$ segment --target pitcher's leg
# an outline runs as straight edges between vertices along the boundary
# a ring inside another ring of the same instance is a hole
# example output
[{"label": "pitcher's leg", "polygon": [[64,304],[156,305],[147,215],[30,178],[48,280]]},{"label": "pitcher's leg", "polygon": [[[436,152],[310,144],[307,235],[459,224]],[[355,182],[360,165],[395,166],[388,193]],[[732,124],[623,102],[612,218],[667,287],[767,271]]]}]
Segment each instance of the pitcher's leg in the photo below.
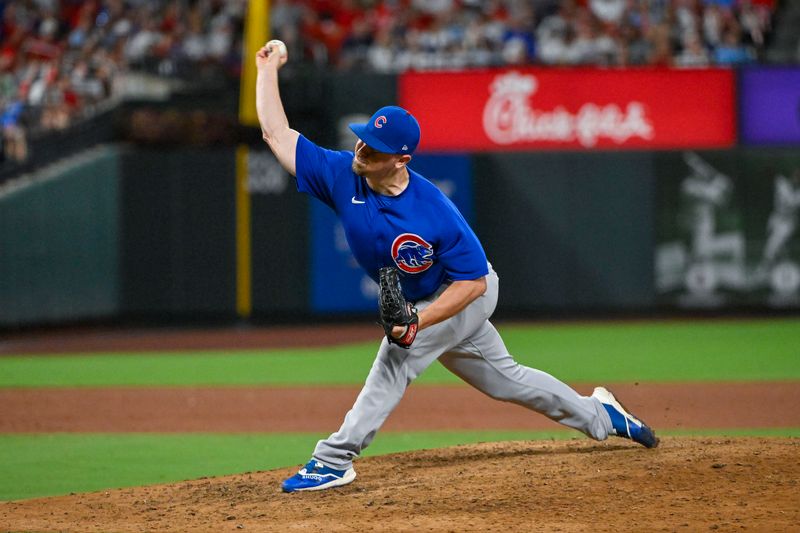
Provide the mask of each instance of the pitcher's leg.
[{"label": "pitcher's leg", "polygon": [[391,350],[385,338],[367,379],[352,408],[346,415],[344,421],[339,430],[326,439],[319,441],[313,454],[314,458],[336,469],[346,469],[352,466],[352,460],[360,454],[361,450],[367,447],[382,424],[401,399],[410,380],[407,375],[408,367],[404,362],[408,355],[395,346]]},{"label": "pitcher's leg", "polygon": [[522,405],[564,425],[578,430],[590,437],[599,440],[605,440],[612,428],[609,416],[598,399],[580,395],[573,389],[550,374],[518,364],[508,352],[500,336],[488,320],[480,330],[455,349],[444,354],[438,359],[446,368],[477,389],[493,398]]},{"label": "pitcher's leg", "polygon": [[319,441],[313,454],[314,458],[331,467],[338,469],[346,469],[352,467],[352,461],[370,444],[378,430],[400,401],[408,385],[418,376],[446,349],[452,344],[451,331],[444,322],[421,331],[411,349],[407,350],[390,344],[384,338],[364,386],[350,411],[346,415],[343,423],[339,430],[326,439]]}]

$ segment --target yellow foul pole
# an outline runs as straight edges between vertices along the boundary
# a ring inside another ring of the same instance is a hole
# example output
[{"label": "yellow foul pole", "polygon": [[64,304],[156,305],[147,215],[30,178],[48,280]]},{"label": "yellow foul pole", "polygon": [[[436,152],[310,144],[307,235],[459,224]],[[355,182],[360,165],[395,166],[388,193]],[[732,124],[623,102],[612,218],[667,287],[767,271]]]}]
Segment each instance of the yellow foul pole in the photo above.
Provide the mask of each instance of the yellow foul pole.
[{"label": "yellow foul pole", "polygon": [[[249,150],[247,145],[240,145],[236,152],[236,308],[238,316],[245,318],[252,314],[252,268],[251,201],[248,185],[248,158]],[[256,78],[255,53],[269,40],[269,0],[249,0],[245,22],[240,89],[239,118],[241,124],[249,126],[259,125],[255,105],[255,92]]]},{"label": "yellow foul pole", "polygon": [[243,60],[240,89],[239,119],[241,124],[251,126],[257,126],[258,122],[255,105],[255,87],[256,77],[255,54],[269,39],[269,0],[249,0],[245,24]]}]

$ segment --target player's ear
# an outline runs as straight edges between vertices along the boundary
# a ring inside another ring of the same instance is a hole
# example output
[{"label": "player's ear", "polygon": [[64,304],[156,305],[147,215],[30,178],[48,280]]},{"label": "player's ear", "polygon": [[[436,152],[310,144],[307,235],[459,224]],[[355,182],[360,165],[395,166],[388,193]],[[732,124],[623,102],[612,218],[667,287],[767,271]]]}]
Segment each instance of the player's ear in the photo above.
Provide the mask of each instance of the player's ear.
[{"label": "player's ear", "polygon": [[397,167],[400,168],[407,165],[408,163],[411,159],[411,155],[406,154],[400,156],[396,164]]}]

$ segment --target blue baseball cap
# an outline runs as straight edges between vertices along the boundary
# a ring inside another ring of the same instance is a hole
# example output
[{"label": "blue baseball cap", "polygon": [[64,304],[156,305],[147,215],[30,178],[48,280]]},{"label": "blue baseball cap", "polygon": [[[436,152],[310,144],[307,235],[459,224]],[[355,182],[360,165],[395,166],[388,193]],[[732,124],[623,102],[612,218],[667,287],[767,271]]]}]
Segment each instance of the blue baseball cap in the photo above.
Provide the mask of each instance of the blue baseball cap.
[{"label": "blue baseball cap", "polygon": [[349,128],[355,133],[357,137],[373,149],[384,153],[397,154],[411,154],[416,149],[420,139],[420,128],[416,119],[406,110],[397,106],[387,106],[381,108],[373,114],[369,122],[365,124],[349,124]]}]

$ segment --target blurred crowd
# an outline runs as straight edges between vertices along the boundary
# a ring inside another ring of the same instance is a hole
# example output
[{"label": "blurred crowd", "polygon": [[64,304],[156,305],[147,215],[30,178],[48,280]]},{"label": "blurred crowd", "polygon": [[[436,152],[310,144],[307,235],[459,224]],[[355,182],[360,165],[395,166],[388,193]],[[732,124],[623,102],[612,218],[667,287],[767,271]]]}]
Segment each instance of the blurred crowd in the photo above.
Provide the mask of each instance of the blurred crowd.
[{"label": "blurred crowd", "polygon": [[[748,63],[760,59],[769,33],[776,0],[271,0],[271,36],[285,40],[296,65],[305,61],[344,70],[359,69],[387,72],[528,64],[551,65],[664,65],[681,67]],[[4,153],[8,158],[22,160],[26,154],[25,133],[39,129],[61,129],[118,97],[127,72],[149,68],[161,76],[177,75],[204,65],[220,66],[236,77],[240,69],[243,20],[248,0],[0,0],[0,117]]]},{"label": "blurred crowd", "polygon": [[3,130],[3,152],[8,159],[23,161],[26,157],[26,135],[35,130],[64,129],[75,120],[95,112],[119,96],[127,72],[150,69],[162,76],[210,63],[221,65],[238,73],[241,57],[241,28],[247,0],[28,0],[24,1],[0,1],[2,20],[0,27],[0,117]]},{"label": "blurred crowd", "polygon": [[399,72],[410,69],[454,69],[516,64],[625,66],[632,65],[700,66],[739,64],[759,60],[770,28],[776,0],[273,0],[272,28],[274,36],[288,43],[290,50],[316,62],[335,65],[341,69],[366,68],[383,72]]}]

